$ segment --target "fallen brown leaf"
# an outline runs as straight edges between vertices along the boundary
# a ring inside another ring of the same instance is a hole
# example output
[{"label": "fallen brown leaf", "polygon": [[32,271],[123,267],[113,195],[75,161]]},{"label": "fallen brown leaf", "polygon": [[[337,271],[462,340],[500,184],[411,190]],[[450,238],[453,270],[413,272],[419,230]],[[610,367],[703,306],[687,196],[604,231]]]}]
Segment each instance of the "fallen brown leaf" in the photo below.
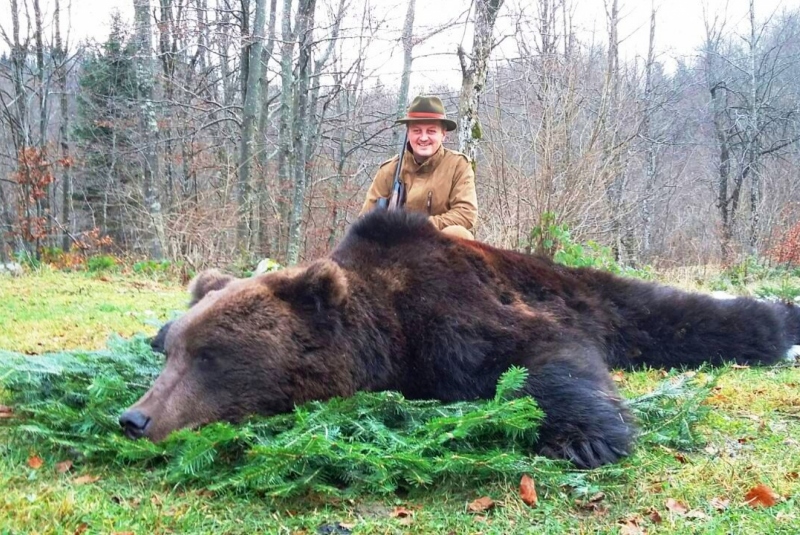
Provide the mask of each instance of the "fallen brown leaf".
[{"label": "fallen brown leaf", "polygon": [[40,468],[44,463],[44,462],[41,458],[36,455],[31,455],[28,459],[27,463],[29,467],[35,470]]},{"label": "fallen brown leaf", "polygon": [[535,484],[532,478],[526,474],[524,474],[521,479],[520,484],[520,495],[523,502],[530,507],[535,507],[538,502],[538,496],[535,488]]},{"label": "fallen brown leaf", "polygon": [[12,418],[13,416],[13,410],[10,406],[0,405],[0,418]]},{"label": "fallen brown leaf", "polygon": [[406,508],[401,506],[396,506],[390,514],[390,517],[395,518],[404,518],[413,515],[413,512]]},{"label": "fallen brown leaf", "polygon": [[688,460],[685,455],[681,454],[683,453],[676,452],[673,456],[676,460],[682,464],[684,464],[688,463]]},{"label": "fallen brown leaf", "polygon": [[482,497],[475,500],[468,505],[468,510],[475,513],[482,512],[492,509],[495,505],[495,501],[488,497]]},{"label": "fallen brown leaf", "polygon": [[63,474],[71,469],[73,465],[72,461],[68,460],[67,460],[57,463],[56,464],[56,471]]},{"label": "fallen brown leaf", "polygon": [[793,471],[786,474],[785,478],[790,481],[793,481],[798,479],[799,475],[797,471]]},{"label": "fallen brown leaf", "polygon": [[624,373],[621,371],[615,371],[612,375],[612,380],[616,382],[620,382],[624,381]]},{"label": "fallen brown leaf", "polygon": [[73,535],[81,535],[85,532],[86,532],[88,528],[88,524],[84,523],[82,523],[78,525],[73,533]]},{"label": "fallen brown leaf", "polygon": [[779,495],[769,487],[763,484],[759,484],[748,491],[745,497],[746,504],[752,507],[771,507],[777,504],[779,499]]},{"label": "fallen brown leaf", "polygon": [[654,508],[652,508],[647,512],[647,516],[652,523],[656,524],[660,524],[663,520],[663,519],[659,511]]},{"label": "fallen brown leaf", "polygon": [[101,479],[97,476],[87,475],[76,477],[73,481],[75,484],[80,485],[93,483]]},{"label": "fallen brown leaf", "polygon": [[356,525],[355,521],[351,523],[339,522],[338,525],[342,528],[346,529],[347,530],[352,530]]},{"label": "fallen brown leaf", "polygon": [[632,522],[628,521],[621,526],[620,531],[620,535],[645,535],[645,530],[638,525]]},{"label": "fallen brown leaf", "polygon": [[672,512],[677,514],[684,515],[689,511],[688,507],[684,504],[674,499],[670,498],[666,500],[666,506],[668,510]]},{"label": "fallen brown leaf", "polygon": [[594,495],[590,497],[588,501],[592,503],[597,503],[605,499],[605,494],[602,492],[598,492],[594,494]]},{"label": "fallen brown leaf", "polygon": [[730,499],[719,497],[714,497],[708,502],[715,510],[719,511],[723,511],[727,509],[730,503]]}]

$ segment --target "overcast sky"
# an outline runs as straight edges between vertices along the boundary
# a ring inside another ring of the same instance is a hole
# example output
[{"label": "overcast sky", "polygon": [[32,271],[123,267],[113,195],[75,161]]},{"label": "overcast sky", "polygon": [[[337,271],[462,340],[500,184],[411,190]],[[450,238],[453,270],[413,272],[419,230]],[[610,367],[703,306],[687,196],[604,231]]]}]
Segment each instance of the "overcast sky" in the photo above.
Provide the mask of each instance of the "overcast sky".
[{"label": "overcast sky", "polygon": [[[746,31],[748,0],[655,0],[657,15],[656,45],[659,56],[669,68],[677,57],[692,55],[703,40],[703,11],[725,15],[730,31]],[[460,42],[469,47],[469,33],[460,25],[416,48],[412,87],[421,89],[441,83],[457,85],[460,80],[458,61],[454,53]],[[88,39],[102,40],[107,36],[112,12],[118,10],[125,20],[132,20],[133,0],[62,0],[62,9],[71,4],[71,43]],[[391,84],[402,66],[402,51],[394,39],[402,26],[407,3],[403,0],[370,0],[377,11],[387,15],[387,38],[370,49],[377,71],[385,82]],[[646,55],[651,5],[651,0],[619,0],[622,18],[620,23],[621,53],[627,59]],[[580,40],[606,42],[605,0],[575,0],[575,22]],[[470,6],[470,0],[417,0],[416,25],[418,34],[456,17]],[[800,0],[756,0],[756,15],[761,21],[784,8],[793,9],[800,6]],[[519,11],[521,6],[530,18],[536,14],[531,0],[506,0],[506,14]],[[507,40],[496,53],[497,58],[516,55],[512,40]],[[0,26],[10,35],[10,17],[7,8],[0,11]],[[509,16],[498,21],[498,34],[508,33],[513,26]],[[52,21],[52,0],[42,0],[45,21]],[[7,0],[0,0],[0,4],[9,5]],[[350,5],[361,5],[353,0]],[[26,0],[17,0],[22,6]]]}]

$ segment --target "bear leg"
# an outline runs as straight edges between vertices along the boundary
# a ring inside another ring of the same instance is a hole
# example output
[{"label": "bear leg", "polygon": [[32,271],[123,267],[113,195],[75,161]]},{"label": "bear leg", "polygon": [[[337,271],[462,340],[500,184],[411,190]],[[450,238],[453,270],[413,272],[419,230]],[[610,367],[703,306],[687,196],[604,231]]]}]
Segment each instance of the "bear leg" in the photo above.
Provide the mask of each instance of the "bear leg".
[{"label": "bear leg", "polygon": [[580,468],[595,468],[602,465],[616,462],[630,453],[635,430],[631,418],[604,367],[598,362],[599,369],[551,360],[546,364],[531,370],[526,389],[534,398],[545,413],[545,419],[539,431],[538,445],[539,453],[548,457],[568,460]]}]

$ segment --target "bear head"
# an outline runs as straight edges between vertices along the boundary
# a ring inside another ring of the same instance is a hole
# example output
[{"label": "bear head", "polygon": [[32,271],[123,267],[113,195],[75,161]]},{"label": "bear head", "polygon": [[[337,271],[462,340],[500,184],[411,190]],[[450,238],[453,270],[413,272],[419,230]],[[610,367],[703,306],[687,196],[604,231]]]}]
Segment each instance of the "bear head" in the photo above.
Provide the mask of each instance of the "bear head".
[{"label": "bear head", "polygon": [[165,325],[150,343],[167,357],[164,369],[151,388],[119,418],[127,437],[160,441],[174,430],[221,420],[236,422],[251,414],[271,415],[291,411],[296,403],[354,393],[353,378],[342,361],[341,340],[342,316],[349,299],[348,281],[343,270],[333,261],[324,259],[304,267],[292,268],[247,279],[237,279],[214,270],[203,272],[190,283],[191,307],[183,316]]}]

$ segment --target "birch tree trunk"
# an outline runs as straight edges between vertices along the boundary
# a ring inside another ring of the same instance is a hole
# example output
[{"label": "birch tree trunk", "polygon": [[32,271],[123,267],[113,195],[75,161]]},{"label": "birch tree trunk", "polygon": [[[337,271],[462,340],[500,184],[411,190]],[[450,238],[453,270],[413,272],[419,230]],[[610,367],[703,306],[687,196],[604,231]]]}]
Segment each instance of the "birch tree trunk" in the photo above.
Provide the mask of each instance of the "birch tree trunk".
[{"label": "birch tree trunk", "polygon": [[503,0],[475,0],[476,15],[475,20],[473,43],[473,51],[469,58],[464,49],[459,46],[458,53],[462,74],[462,84],[459,101],[458,136],[458,142],[459,151],[465,154],[472,161],[475,168],[478,144],[482,136],[478,115],[479,102],[485,86],[486,77],[488,72],[488,59],[494,44],[493,37],[495,23],[499,11],[503,4]]},{"label": "birch tree trunk", "polygon": [[246,84],[241,131],[240,151],[237,196],[238,210],[237,235],[237,246],[240,252],[249,255],[255,244],[255,236],[253,230],[253,202],[251,178],[251,168],[256,146],[255,131],[259,106],[259,88],[261,80],[262,55],[266,14],[266,0],[256,0],[255,13],[251,43],[249,44],[247,70],[243,72],[243,78],[246,73]]},{"label": "birch tree trunk", "polygon": [[149,254],[156,259],[163,258],[165,239],[165,232],[157,181],[160,176],[158,154],[159,129],[156,117],[155,106],[153,98],[155,65],[152,46],[152,35],[150,21],[150,0],[133,0],[136,25],[135,37],[137,56],[137,77],[141,124],[143,162],[142,169],[142,188],[144,204],[148,219],[149,227],[143,232],[146,237]]}]

